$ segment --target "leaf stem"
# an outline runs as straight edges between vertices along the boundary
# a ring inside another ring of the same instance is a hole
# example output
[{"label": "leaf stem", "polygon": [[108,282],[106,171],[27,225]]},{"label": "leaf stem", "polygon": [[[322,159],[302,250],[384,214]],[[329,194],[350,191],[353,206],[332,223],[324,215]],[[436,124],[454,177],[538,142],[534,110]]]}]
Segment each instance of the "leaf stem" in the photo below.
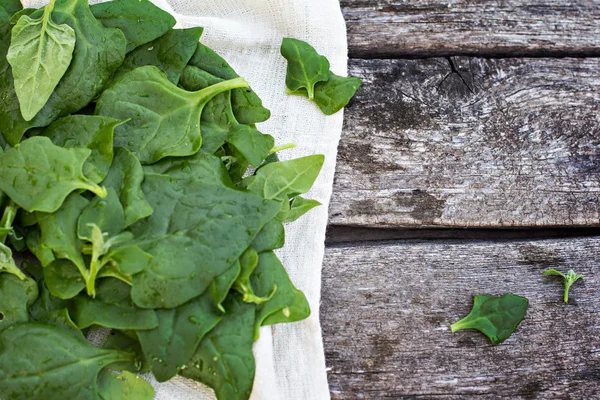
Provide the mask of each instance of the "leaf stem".
[{"label": "leaf stem", "polygon": [[18,205],[11,200],[10,200],[4,211],[2,218],[0,222],[0,228],[4,228],[6,230],[0,233],[0,242],[4,243],[9,231],[12,231],[12,224],[16,215],[18,209]]},{"label": "leaf stem", "polygon": [[215,96],[223,92],[238,88],[242,88],[249,87],[249,83],[245,79],[241,77],[236,78],[220,82],[203,89],[199,91],[195,92],[198,103],[206,103],[212,99]]},{"label": "leaf stem", "polygon": [[282,145],[273,147],[270,151],[269,154],[273,154],[282,151],[295,148],[297,144],[293,143],[288,143]]}]

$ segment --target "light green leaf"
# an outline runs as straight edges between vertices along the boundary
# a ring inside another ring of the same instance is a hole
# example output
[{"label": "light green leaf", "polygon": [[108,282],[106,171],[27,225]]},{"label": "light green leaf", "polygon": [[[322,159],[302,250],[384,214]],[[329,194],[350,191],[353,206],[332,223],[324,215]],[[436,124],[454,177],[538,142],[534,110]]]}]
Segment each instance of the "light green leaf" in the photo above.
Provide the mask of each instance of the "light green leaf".
[{"label": "light green leaf", "polygon": [[21,112],[26,122],[32,120],[46,103],[71,63],[76,39],[74,30],[68,25],[54,23],[51,16],[55,0],[51,0],[49,4],[44,8],[44,15],[40,18],[34,19],[25,15],[20,18],[12,30],[11,44],[7,56],[7,61],[11,64],[16,94],[19,100]]},{"label": "light green leaf", "polygon": [[16,266],[12,253],[11,249],[2,243],[0,243],[0,273],[5,272],[12,274],[23,280],[26,278],[22,271]]},{"label": "light green leaf", "polygon": [[580,279],[584,279],[583,275],[574,272],[576,271],[570,270],[565,274],[552,268],[543,272],[543,276],[548,276],[553,275],[562,277],[564,281],[564,287],[563,300],[566,304],[568,302],[569,294],[569,289],[576,281]]},{"label": "light green leaf", "polygon": [[300,196],[296,196],[291,202],[290,209],[285,222],[292,222],[296,220],[312,209],[316,207],[321,205],[321,203],[315,200],[310,199],[306,199]]},{"label": "light green leaf", "polygon": [[141,377],[128,371],[121,371],[119,374],[106,370],[100,372],[98,383],[100,397],[104,400],[153,400],[155,392],[153,386]]}]

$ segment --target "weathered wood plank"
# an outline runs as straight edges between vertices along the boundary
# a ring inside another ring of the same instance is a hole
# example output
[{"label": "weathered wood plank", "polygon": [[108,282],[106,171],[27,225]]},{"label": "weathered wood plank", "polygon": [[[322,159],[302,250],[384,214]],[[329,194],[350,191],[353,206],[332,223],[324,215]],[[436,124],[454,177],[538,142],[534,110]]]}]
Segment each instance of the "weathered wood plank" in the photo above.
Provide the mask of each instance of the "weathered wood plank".
[{"label": "weathered wood plank", "polygon": [[[600,238],[585,239],[499,242],[409,242],[358,247],[327,248],[324,265],[321,316],[332,399],[470,398],[575,399],[597,399],[600,377]],[[510,292],[526,296],[531,303],[526,317],[514,334],[501,345],[492,346],[486,337],[476,331],[461,331],[455,334],[450,333],[448,326],[469,313],[474,295],[479,293],[502,294]],[[571,268],[586,275],[586,280],[577,282],[571,289],[570,303],[562,304],[562,282],[540,275],[548,266],[564,270]]]},{"label": "weathered wood plank", "polygon": [[342,0],[341,4],[347,23],[350,56],[358,58],[375,58],[460,55],[503,56],[600,55],[600,0],[549,0],[543,1],[499,0]]},{"label": "weathered wood plank", "polygon": [[453,59],[438,58],[419,60],[350,60],[350,73],[364,78],[364,85],[347,109],[330,212],[330,224],[379,227],[421,227],[425,226],[466,227],[585,226],[598,225],[600,220],[600,67],[600,59],[483,59],[462,57]]}]

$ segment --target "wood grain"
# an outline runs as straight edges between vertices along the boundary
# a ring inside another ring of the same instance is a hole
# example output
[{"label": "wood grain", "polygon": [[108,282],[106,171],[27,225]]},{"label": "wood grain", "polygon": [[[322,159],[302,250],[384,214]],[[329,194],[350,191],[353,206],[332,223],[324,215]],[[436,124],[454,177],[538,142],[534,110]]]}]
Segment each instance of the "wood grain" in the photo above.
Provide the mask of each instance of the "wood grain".
[{"label": "wood grain", "polygon": [[475,227],[598,226],[600,221],[600,66],[600,59],[539,59],[535,58],[489,59],[459,57],[416,60],[350,60],[350,74],[362,77],[364,85],[346,111],[330,213],[330,224],[369,227]]},{"label": "wood grain", "polygon": [[347,24],[350,55],[356,58],[381,58],[462,55],[497,56],[554,56],[579,55],[596,56],[600,54],[600,0],[548,0],[544,1],[500,0],[341,0],[343,11]]},{"label": "wood grain", "polygon": [[[562,240],[487,242],[411,242],[327,248],[324,265],[321,315],[330,387],[333,399],[392,399],[425,398],[461,399],[465,398],[504,399],[597,399],[600,376],[600,278],[600,238]],[[531,303],[526,317],[514,334],[501,345],[492,346],[486,337],[474,330],[450,333],[448,326],[469,313],[474,294],[485,293],[500,295],[509,292],[526,296]],[[586,280],[577,282],[571,289],[569,304],[562,303],[562,284],[560,280],[540,275],[549,266],[565,271],[570,267],[585,275]]]}]

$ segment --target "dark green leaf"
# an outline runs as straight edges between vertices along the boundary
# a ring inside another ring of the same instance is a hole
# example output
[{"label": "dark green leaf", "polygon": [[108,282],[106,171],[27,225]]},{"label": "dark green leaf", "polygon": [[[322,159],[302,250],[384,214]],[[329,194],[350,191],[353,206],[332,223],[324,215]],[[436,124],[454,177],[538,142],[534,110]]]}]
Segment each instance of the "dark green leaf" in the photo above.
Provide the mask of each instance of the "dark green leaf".
[{"label": "dark green leaf", "polygon": [[70,316],[67,308],[62,308],[60,309],[52,310],[45,315],[39,320],[36,322],[42,322],[46,324],[50,325],[66,330],[84,340],[85,340],[85,337],[79,328],[75,324],[72,320]]},{"label": "dark green leaf", "polygon": [[246,191],[194,181],[181,188],[177,180],[167,176],[148,174],[144,183],[144,192],[155,211],[151,217],[132,226],[132,231],[140,241],[138,245],[155,257],[148,269],[134,276],[132,295],[135,303],[144,308],[170,308],[178,306],[203,293],[215,278],[229,268],[248,246],[264,224],[274,216],[278,208],[277,203],[264,200]]},{"label": "dark green leaf", "polygon": [[213,301],[217,306],[221,312],[225,312],[222,304],[236,280],[241,272],[241,266],[238,259],[233,265],[220,275],[216,277],[207,290]]},{"label": "dark green leaf", "polygon": [[73,319],[79,328],[85,328],[95,325],[116,329],[152,329],[158,326],[158,320],[154,310],[147,310],[136,307],[131,300],[131,288],[127,284],[115,279],[109,278],[100,280],[96,290],[96,297],[93,299],[82,293],[74,299],[73,312]]},{"label": "dark green leaf", "polygon": [[146,359],[151,361],[153,374],[159,382],[164,382],[175,376],[186,363],[192,358],[202,338],[219,322],[221,315],[209,295],[202,295],[182,305],[172,309],[156,311],[158,318],[159,326],[153,330],[137,331]]},{"label": "dark green leaf", "polygon": [[[56,24],[68,24],[75,32],[77,41],[70,66],[46,104],[32,121],[25,121],[20,114],[18,101],[15,95],[11,69],[9,65],[1,65],[5,60],[5,54],[0,44],[0,128],[6,140],[13,146],[17,144],[26,130],[36,127],[44,127],[59,118],[75,112],[85,107],[97,96],[113,73],[122,63],[125,55],[126,41],[121,30],[104,28],[93,16],[86,0],[57,0],[51,17]],[[38,10],[30,17],[37,18],[43,14],[43,10]]]},{"label": "dark green leaf", "polygon": [[177,84],[184,69],[195,51],[204,28],[198,27],[197,28],[181,29],[173,29],[169,31],[164,35],[143,46],[137,48],[127,55],[122,66],[115,73],[114,79],[117,79],[133,69],[145,66],[155,66],[163,72],[173,84]]},{"label": "dark green leaf", "polygon": [[283,247],[285,242],[285,233],[283,224],[278,219],[274,218],[266,224],[253,241],[251,245],[258,253],[278,249]]},{"label": "dark green leaf", "polygon": [[4,9],[7,13],[7,14],[12,15],[15,13],[19,11],[23,8],[20,0],[0,0],[0,8]]},{"label": "dark green leaf", "polygon": [[227,300],[224,305],[227,311],[218,325],[205,336],[193,357],[179,373],[183,376],[201,382],[213,388],[218,399],[237,400],[244,400],[249,398],[252,388],[255,371],[255,363],[252,351],[253,337],[253,327],[255,316],[255,305],[244,303],[240,295],[234,295]]},{"label": "dark green leaf", "polygon": [[0,332],[12,325],[21,322],[25,322],[29,321],[29,316],[28,309],[35,302],[38,297],[38,287],[36,282],[29,278],[21,279],[14,275],[0,272]]},{"label": "dark green leaf", "polygon": [[236,125],[231,130],[227,142],[234,146],[250,164],[255,167],[258,167],[269,154],[274,145],[274,140],[272,136],[263,134],[257,130],[246,125]]},{"label": "dark green leaf", "polygon": [[150,364],[144,357],[140,344],[134,331],[120,331],[112,329],[110,332],[102,348],[106,349],[119,350],[130,353],[134,355],[134,359],[124,362],[118,363],[111,365],[111,369],[122,370],[126,370],[132,372],[146,372],[150,371]]},{"label": "dark green leaf", "polygon": [[91,150],[91,154],[86,160],[83,166],[83,174],[93,182],[98,183],[102,182],[106,176],[110,168],[113,158],[113,133],[115,128],[123,122],[107,117],[83,115],[72,115],[53,122],[50,126],[43,131],[42,135],[50,138],[54,144],[66,148],[87,148]]},{"label": "dark green leaf", "polygon": [[[326,115],[333,115],[347,105],[358,90],[362,85],[362,81],[356,77],[341,77],[330,72],[328,81],[316,83],[315,90],[314,101],[320,109]],[[308,97],[308,92],[304,89],[300,89],[289,93],[292,94]]]},{"label": "dark green leaf", "polygon": [[270,300],[258,306],[256,315],[255,338],[258,338],[258,333],[260,326],[271,325],[279,323],[294,322],[307,318],[310,314],[310,308],[305,296],[302,292],[295,288],[288,275],[285,269],[275,254],[271,252],[264,252],[259,255],[259,262],[250,279],[256,295],[264,297],[270,295],[276,286],[276,291]]},{"label": "dark green leaf", "polygon": [[177,87],[167,80],[166,76],[155,67],[145,66],[134,70],[124,75],[122,79],[103,93],[98,102],[96,111],[97,115],[104,115],[123,120],[130,120],[115,129],[115,144],[127,148],[135,154],[143,164],[152,164],[167,156],[185,156],[194,154],[200,149],[202,141],[199,122],[202,110],[208,101],[216,95],[234,88],[247,86],[246,81],[241,78],[222,82],[197,92],[188,92]]},{"label": "dark green leaf", "polygon": [[[257,123],[266,121],[270,116],[270,111],[262,106],[262,102],[258,96],[249,88],[232,90],[231,99],[235,119],[241,124],[251,125]],[[226,80],[238,77],[237,73],[234,71],[224,59],[212,50],[200,43],[188,64],[207,72],[215,77]],[[188,90],[193,90],[188,88],[184,86]]]},{"label": "dark green leaf", "polygon": [[99,228],[103,236],[103,242],[107,239],[117,235],[122,232],[125,227],[124,216],[124,211],[117,194],[114,188],[110,187],[107,189],[108,195],[104,198],[94,197],[90,203],[83,209],[77,223],[77,234],[79,238],[92,242],[92,226]]},{"label": "dark green leaf", "polygon": [[64,259],[59,259],[52,262],[44,268],[44,279],[49,290],[52,295],[61,299],[69,299],[75,297],[85,286],[85,281],[77,267],[71,261]]},{"label": "dark green leaf", "polygon": [[112,363],[130,359],[131,355],[117,351],[97,349],[80,337],[61,328],[40,323],[25,323],[11,326],[0,333],[0,392],[5,399],[85,400],[98,399],[97,376],[101,369]]},{"label": "dark green leaf", "polygon": [[51,295],[51,294],[44,280],[42,280],[38,283],[39,289],[39,296],[35,302],[31,307],[29,311],[32,319],[36,321],[39,321],[45,318],[51,312],[65,308],[68,306],[68,302]]},{"label": "dark green leaf", "polygon": [[147,0],[116,0],[92,5],[91,10],[95,17],[107,28],[118,28],[123,32],[127,41],[127,53],[140,45],[145,44],[165,34],[175,25],[176,21],[170,14],[164,11]]},{"label": "dark green leaf", "polygon": [[54,254],[52,250],[41,243],[41,236],[39,228],[35,227],[28,230],[26,238],[26,243],[27,247],[31,253],[35,255],[36,257],[44,267],[51,263],[55,259]]},{"label": "dark green leaf", "polygon": [[319,55],[314,48],[304,41],[290,38],[284,38],[281,47],[281,54],[288,62],[286,78],[286,86],[291,91],[296,91],[302,88],[306,89],[310,100],[314,99],[314,90],[316,82],[327,81],[329,78],[329,72],[330,64],[326,57]]},{"label": "dark green leaf", "polygon": [[36,211],[51,213],[57,211],[69,193],[79,189],[89,190],[102,197],[106,196],[106,190],[95,184],[84,176],[82,170],[85,161],[92,152],[88,149],[67,149],[54,145],[48,137],[34,137],[24,141],[0,156],[0,170],[5,171],[0,176],[0,188],[16,203],[29,212]]},{"label": "dark green leaf", "polygon": [[151,384],[139,376],[124,370],[118,374],[105,370],[100,372],[98,379],[98,386],[100,397],[104,400],[152,400],[154,397],[154,389]]},{"label": "dark green leaf", "polygon": [[502,296],[482,295],[475,295],[472,311],[463,319],[451,325],[451,331],[454,333],[460,330],[467,329],[474,329],[478,330],[487,336],[493,344],[500,344],[510,336],[516,329],[525,316],[528,306],[528,299],[523,297],[512,294],[506,294]]},{"label": "dark green leaf", "polygon": [[152,209],[150,205],[147,201],[141,187],[144,177],[144,173],[141,165],[137,158],[128,150],[118,146],[115,150],[113,162],[106,178],[103,183],[106,187],[115,189],[124,208],[125,227],[128,227],[140,219],[147,217],[152,214]]}]

